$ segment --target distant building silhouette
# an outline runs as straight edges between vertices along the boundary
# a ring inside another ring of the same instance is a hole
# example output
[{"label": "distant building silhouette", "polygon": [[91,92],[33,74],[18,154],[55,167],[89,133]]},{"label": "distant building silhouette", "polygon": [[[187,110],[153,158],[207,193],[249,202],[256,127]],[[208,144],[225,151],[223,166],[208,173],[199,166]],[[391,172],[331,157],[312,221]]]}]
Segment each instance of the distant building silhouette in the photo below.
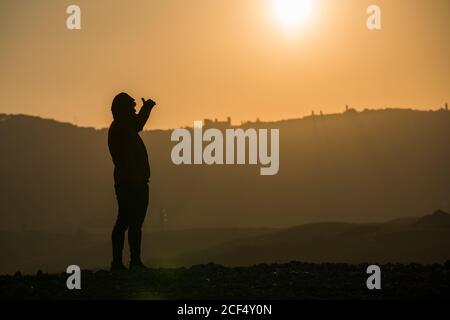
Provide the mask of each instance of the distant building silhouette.
[{"label": "distant building silhouette", "polygon": [[203,124],[204,122],[204,127],[222,128],[231,127],[231,117],[227,117],[227,120],[225,121],[219,121],[217,118],[213,120],[209,119],[204,119]]},{"label": "distant building silhouette", "polygon": [[353,114],[357,113],[357,110],[353,108],[351,108],[347,105],[346,105],[344,114]]}]

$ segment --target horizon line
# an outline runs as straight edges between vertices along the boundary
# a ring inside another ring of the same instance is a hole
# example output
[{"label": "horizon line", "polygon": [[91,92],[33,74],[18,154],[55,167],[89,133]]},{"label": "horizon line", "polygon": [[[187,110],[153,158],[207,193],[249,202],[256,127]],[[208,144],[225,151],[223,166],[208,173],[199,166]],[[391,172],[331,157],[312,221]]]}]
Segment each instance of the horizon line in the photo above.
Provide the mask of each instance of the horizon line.
[{"label": "horizon line", "polygon": [[[360,113],[374,111],[402,111],[425,112],[432,112],[449,111],[447,102],[443,107],[439,107],[436,109],[428,109],[428,110],[403,107],[389,107],[373,109],[367,108],[359,110],[353,107],[346,106],[345,110],[339,113],[325,113],[320,110],[316,114],[316,110],[312,110],[311,114],[293,118],[287,118],[275,120],[262,120],[258,117],[254,120],[241,120],[241,124],[232,124],[230,116],[221,121],[220,118],[204,118],[201,120],[195,120],[198,121],[216,123],[220,125],[228,123],[232,127],[239,127],[247,124],[258,123],[258,124],[265,123],[274,123],[286,121],[301,120],[316,117],[334,116],[339,115],[344,115],[347,113]],[[108,129],[108,126],[104,127],[98,127],[86,125],[79,125],[73,122],[60,120],[53,118],[49,118],[34,114],[18,113],[4,113],[0,112],[0,116],[22,116],[36,118],[43,120],[52,121],[62,124],[68,124],[78,128],[101,130]],[[167,128],[162,128],[146,129],[142,131],[168,131],[178,129],[175,127],[169,127]],[[193,126],[185,125],[177,128],[193,128]],[[0,119],[1,122],[5,119]]]}]

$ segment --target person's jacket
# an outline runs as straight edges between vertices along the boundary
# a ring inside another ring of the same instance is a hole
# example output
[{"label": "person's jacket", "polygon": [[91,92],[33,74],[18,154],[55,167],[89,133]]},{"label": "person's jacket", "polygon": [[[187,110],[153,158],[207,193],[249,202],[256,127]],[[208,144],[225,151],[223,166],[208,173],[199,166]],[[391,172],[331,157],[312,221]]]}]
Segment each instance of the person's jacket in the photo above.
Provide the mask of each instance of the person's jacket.
[{"label": "person's jacket", "polygon": [[114,165],[114,179],[116,184],[134,184],[147,183],[150,178],[150,169],[146,147],[139,135],[148,119],[150,114],[150,107],[143,106],[139,113],[131,117],[115,118],[109,129],[108,136],[108,143],[109,149]]}]

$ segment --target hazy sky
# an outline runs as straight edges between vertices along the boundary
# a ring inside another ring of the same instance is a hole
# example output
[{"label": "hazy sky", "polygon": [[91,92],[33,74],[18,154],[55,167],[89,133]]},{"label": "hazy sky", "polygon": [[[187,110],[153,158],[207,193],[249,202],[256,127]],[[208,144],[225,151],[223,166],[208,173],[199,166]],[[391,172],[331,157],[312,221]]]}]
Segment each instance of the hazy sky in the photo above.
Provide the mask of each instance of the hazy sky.
[{"label": "hazy sky", "polygon": [[[437,108],[450,99],[450,0],[315,0],[310,17],[295,28],[287,28],[276,14],[272,0],[50,0],[46,1],[0,0],[0,113],[23,113],[76,123],[83,126],[107,127],[111,121],[110,104],[115,93],[126,91],[138,99],[142,96],[154,98],[159,104],[146,128],[170,128],[192,124],[195,119],[232,117],[234,124],[244,120],[274,120],[304,116],[313,110],[328,113],[342,111],[346,103],[359,108],[408,107],[423,109]],[[382,31],[369,31],[366,27],[366,8],[371,4],[379,4],[382,10]],[[66,7],[74,3],[81,7],[83,29],[70,31],[66,27]]]}]

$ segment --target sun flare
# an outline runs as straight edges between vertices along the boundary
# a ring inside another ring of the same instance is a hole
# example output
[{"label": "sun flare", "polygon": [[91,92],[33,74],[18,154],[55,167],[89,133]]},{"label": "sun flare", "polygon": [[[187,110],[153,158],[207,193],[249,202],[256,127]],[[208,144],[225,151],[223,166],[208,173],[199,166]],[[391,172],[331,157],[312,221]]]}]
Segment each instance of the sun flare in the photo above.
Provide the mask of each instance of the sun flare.
[{"label": "sun flare", "polygon": [[272,0],[272,8],[274,16],[279,23],[288,31],[294,30],[304,25],[310,21],[314,13],[314,0]]}]

